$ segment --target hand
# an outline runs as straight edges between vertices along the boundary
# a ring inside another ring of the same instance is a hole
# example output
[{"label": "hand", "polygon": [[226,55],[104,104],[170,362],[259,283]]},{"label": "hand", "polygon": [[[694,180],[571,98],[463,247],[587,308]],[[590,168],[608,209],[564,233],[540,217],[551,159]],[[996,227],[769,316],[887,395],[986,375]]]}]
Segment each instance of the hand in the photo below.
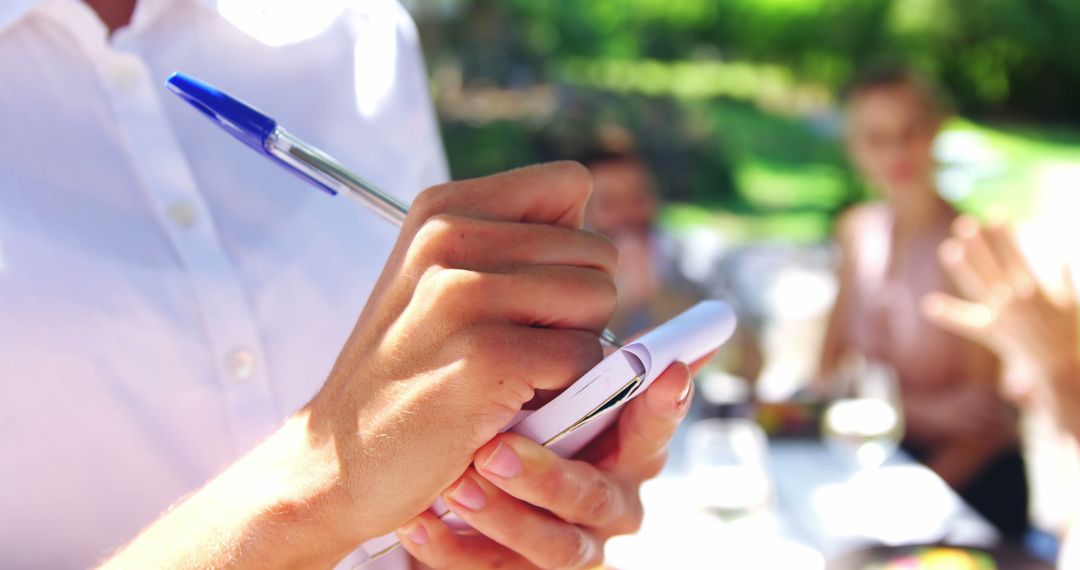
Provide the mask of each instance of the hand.
[{"label": "hand", "polygon": [[355,542],[391,531],[424,509],[467,468],[477,449],[493,438],[540,389],[560,389],[589,369],[602,357],[597,337],[615,307],[614,272],[618,256],[608,240],[579,229],[592,181],[585,168],[573,163],[560,163],[437,187],[423,193],[414,204],[394,252],[327,383],[310,405],[310,430],[331,452],[340,474],[325,502],[338,514],[338,531]]},{"label": "hand", "polygon": [[922,308],[927,319],[948,330],[983,344],[997,353],[1006,365],[1006,378],[1015,380],[1005,387],[1006,396],[1016,400],[1025,400],[1032,393],[1034,377],[1056,377],[1063,370],[1075,369],[1080,349],[1078,338],[1078,303],[1071,287],[1059,294],[1053,294],[1041,285],[1027,264],[1008,228],[998,225],[982,228],[974,219],[963,217],[954,222],[954,237],[943,243],[939,252],[942,264],[966,300],[943,293],[932,293],[924,299]]},{"label": "hand", "polygon": [[421,512],[466,470],[478,449],[497,434],[538,389],[560,389],[593,366],[602,355],[597,336],[616,305],[613,277],[618,255],[608,240],[580,230],[592,179],[580,164],[559,163],[431,188],[416,199],[383,273],[327,381],[313,400],[264,442],[158,520],[107,563],[115,567],[330,567],[367,539],[392,531]]},{"label": "hand", "polygon": [[533,568],[590,568],[602,562],[604,541],[612,536],[636,531],[643,515],[638,490],[643,481],[659,473],[666,459],[666,445],[689,408],[693,385],[689,368],[677,362],[655,381],[646,392],[626,405],[617,423],[574,459],[564,459],[518,434],[502,433],[478,451],[474,465],[442,496],[449,509],[477,531],[472,534],[457,533],[432,513],[424,513],[397,532],[405,548],[418,560],[436,569]]}]

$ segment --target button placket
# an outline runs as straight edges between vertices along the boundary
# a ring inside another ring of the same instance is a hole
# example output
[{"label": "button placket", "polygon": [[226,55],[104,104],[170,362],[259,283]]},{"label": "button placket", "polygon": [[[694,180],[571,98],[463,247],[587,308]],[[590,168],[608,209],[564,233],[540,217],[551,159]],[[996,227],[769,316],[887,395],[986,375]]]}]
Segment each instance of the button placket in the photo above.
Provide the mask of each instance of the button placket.
[{"label": "button placket", "polygon": [[173,245],[195,298],[195,306],[200,313],[216,366],[218,382],[225,404],[237,453],[245,451],[263,438],[279,423],[281,415],[262,360],[259,336],[246,289],[234,264],[224,248],[183,152],[161,107],[158,91],[162,90],[139,58],[131,54],[110,50],[101,57],[99,72],[111,102],[126,144],[133,158],[133,167],[155,208],[164,231]]}]

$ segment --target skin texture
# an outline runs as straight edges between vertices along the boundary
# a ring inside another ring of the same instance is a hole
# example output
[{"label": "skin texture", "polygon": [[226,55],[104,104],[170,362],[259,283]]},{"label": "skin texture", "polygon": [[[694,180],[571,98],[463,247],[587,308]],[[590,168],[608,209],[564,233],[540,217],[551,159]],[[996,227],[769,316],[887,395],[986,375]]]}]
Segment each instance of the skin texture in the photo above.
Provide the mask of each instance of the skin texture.
[{"label": "skin texture", "polygon": [[516,434],[502,434],[478,450],[473,466],[442,495],[449,509],[474,528],[476,532],[457,533],[429,512],[421,515],[397,531],[403,544],[423,568],[484,570],[482,569],[591,568],[602,562],[603,543],[612,536],[636,531],[641,522],[642,508],[638,493],[641,482],[656,475],[665,463],[667,443],[689,408],[692,392],[691,370],[677,362],[625,408],[616,426],[597,439],[575,459],[563,459],[544,448]]},{"label": "skin texture", "polygon": [[[268,440],[148,528],[109,563],[108,567],[329,567],[366,540],[404,526],[463,475],[480,451],[538,390],[560,389],[581,375],[602,357],[597,337],[614,308],[616,251],[608,240],[580,229],[592,182],[588,172],[577,163],[556,163],[428,189],[415,201],[387,265],[324,387],[312,401]],[[619,443],[625,448],[664,446],[665,432],[638,431]],[[616,530],[631,529],[634,518],[614,517],[589,526]],[[605,503],[608,491],[598,486],[596,493],[579,496],[581,504]],[[522,475],[522,488],[546,483],[529,472]],[[510,511],[503,511],[501,526],[511,525]],[[618,492],[618,500],[628,504],[637,499]],[[593,473],[582,463],[578,473]]]},{"label": "skin texture", "polygon": [[837,302],[830,317],[821,363],[821,377],[826,378],[835,372],[846,355],[857,352],[893,365],[900,378],[908,439],[928,451],[927,464],[954,487],[963,487],[987,462],[1017,441],[1015,414],[996,392],[998,364],[992,352],[925,319],[919,311],[922,296],[934,291],[956,292],[952,282],[937,260],[937,249],[948,236],[956,212],[935,193],[932,145],[941,123],[928,95],[912,82],[871,88],[856,94],[850,103],[847,148],[852,161],[865,180],[882,194],[884,202],[859,206],[845,212],[838,223],[837,240],[842,252]]},{"label": "skin texture", "polygon": [[965,217],[957,220],[953,227],[953,236],[940,247],[939,254],[943,265],[959,286],[959,296],[937,291],[928,295],[923,300],[923,313],[933,322],[983,345],[997,353],[1005,364],[1006,373],[1002,389],[1006,397],[1019,404],[1051,409],[1063,427],[1076,437],[1080,431],[1080,307],[1068,269],[1063,269],[1065,286],[1054,291],[1036,277],[1018,247],[1013,232],[1005,225],[997,223],[982,227],[975,219]]}]

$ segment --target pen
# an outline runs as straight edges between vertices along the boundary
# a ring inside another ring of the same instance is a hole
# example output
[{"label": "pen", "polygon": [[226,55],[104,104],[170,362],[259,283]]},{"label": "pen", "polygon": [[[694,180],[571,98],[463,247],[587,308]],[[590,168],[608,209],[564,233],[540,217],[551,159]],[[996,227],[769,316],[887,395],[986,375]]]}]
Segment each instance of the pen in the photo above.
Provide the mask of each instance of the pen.
[{"label": "pen", "polygon": [[[352,172],[326,153],[292,135],[266,114],[202,81],[183,73],[175,72],[168,78],[165,86],[211,119],[216,124],[242,142],[318,188],[333,196],[345,194],[397,226],[401,225],[408,211],[408,206],[398,198],[382,190]],[[621,345],[613,333],[606,329],[599,335],[602,341],[618,349]]]}]

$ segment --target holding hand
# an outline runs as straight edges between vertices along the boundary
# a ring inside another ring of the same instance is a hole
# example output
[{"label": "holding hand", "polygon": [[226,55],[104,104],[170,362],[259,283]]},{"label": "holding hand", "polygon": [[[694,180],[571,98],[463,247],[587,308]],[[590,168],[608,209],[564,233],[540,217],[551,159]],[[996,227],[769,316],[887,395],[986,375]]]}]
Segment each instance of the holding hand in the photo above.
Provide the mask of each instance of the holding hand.
[{"label": "holding hand", "polygon": [[[157,522],[109,562],[116,567],[330,567],[367,540],[393,531],[424,510],[468,468],[478,450],[492,439],[539,390],[560,390],[592,367],[602,356],[597,336],[614,311],[616,251],[608,240],[580,229],[592,182],[587,170],[575,163],[556,163],[428,189],[415,201],[386,267],[326,383],[313,400],[267,440]],[[491,489],[491,508],[504,503]],[[507,440],[526,457],[531,457],[517,441]]]},{"label": "holding hand", "polygon": [[580,230],[592,179],[584,168],[572,163],[557,163],[434,188],[421,195],[410,212],[399,241],[327,384],[310,405],[310,429],[332,452],[340,474],[327,502],[340,514],[338,531],[355,542],[390,532],[425,508],[467,468],[476,450],[493,438],[540,389],[560,389],[592,367],[602,356],[597,336],[615,308],[615,293],[612,278],[618,258],[614,248],[605,238]]},{"label": "holding hand", "polygon": [[436,569],[533,568],[590,568],[602,561],[604,542],[612,536],[636,531],[643,516],[638,490],[643,481],[658,474],[665,462],[667,444],[689,407],[692,391],[691,371],[683,364],[676,363],[655,381],[646,392],[628,404],[616,424],[582,452],[577,459],[565,459],[519,435],[504,432],[478,451],[474,465],[442,496],[449,509],[478,532],[469,534],[458,534],[437,517],[426,512],[398,531],[403,544],[415,558]]}]

